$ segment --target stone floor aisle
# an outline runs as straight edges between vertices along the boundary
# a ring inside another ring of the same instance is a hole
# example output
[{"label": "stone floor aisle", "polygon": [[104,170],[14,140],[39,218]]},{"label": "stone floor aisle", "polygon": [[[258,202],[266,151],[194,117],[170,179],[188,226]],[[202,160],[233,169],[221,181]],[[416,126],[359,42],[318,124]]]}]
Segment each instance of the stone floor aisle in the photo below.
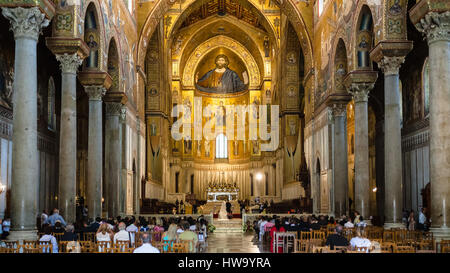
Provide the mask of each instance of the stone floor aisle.
[{"label": "stone floor aisle", "polygon": [[269,246],[264,246],[256,240],[253,233],[212,233],[208,235],[206,250],[205,248],[204,253],[263,253],[270,252]]}]

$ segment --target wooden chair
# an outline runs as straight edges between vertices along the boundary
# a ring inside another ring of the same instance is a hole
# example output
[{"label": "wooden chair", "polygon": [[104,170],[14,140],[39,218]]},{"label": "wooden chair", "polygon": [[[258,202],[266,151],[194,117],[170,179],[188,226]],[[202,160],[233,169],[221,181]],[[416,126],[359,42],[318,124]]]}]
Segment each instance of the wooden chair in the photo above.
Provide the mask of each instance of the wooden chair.
[{"label": "wooden chair", "polygon": [[344,228],[343,231],[343,236],[349,241],[354,237],[355,229],[353,228]]},{"label": "wooden chair", "polygon": [[64,234],[65,233],[52,233],[52,234],[56,239],[58,242],[61,240]]},{"label": "wooden chair", "polygon": [[33,247],[29,245],[28,246],[24,245],[23,246],[23,253],[27,253],[27,254],[31,253],[35,254],[33,253],[40,253],[39,250],[39,248],[37,247]]},{"label": "wooden chair", "polygon": [[36,246],[39,250],[39,253],[53,253],[53,246],[51,242],[49,241],[39,241],[38,245]]},{"label": "wooden chair", "polygon": [[111,245],[113,245],[112,242],[108,241],[98,241],[96,244],[96,251],[94,252],[101,253],[108,253],[108,249],[114,246]]},{"label": "wooden chair", "polygon": [[83,241],[87,241],[96,242],[96,233],[94,232],[84,232],[83,235]]},{"label": "wooden chair", "polygon": [[197,245],[195,245],[194,240],[179,240],[179,243],[184,243],[186,245],[186,249],[188,253],[195,253],[197,248]]},{"label": "wooden chair", "polygon": [[301,231],[300,234],[300,238],[298,239],[303,240],[310,240],[312,236],[310,235],[313,234],[309,231]]},{"label": "wooden chair", "polygon": [[441,249],[441,253],[450,253],[450,246],[443,246]]},{"label": "wooden chair", "polygon": [[297,232],[286,232],[284,235],[284,242],[285,240],[284,246],[283,253],[287,253],[295,251],[294,250],[294,243],[296,239],[297,235]]},{"label": "wooden chair", "polygon": [[347,250],[346,253],[353,254],[363,254],[366,252],[361,252],[357,250]]},{"label": "wooden chair", "polygon": [[322,247],[313,246],[312,249],[312,253],[325,253],[326,251],[330,251],[330,248],[328,246]]},{"label": "wooden chair", "polygon": [[94,242],[88,241],[79,241],[81,248],[81,252],[84,253],[93,253],[98,252],[98,248],[96,244]]},{"label": "wooden chair", "polygon": [[369,249],[368,247],[358,247],[358,245],[355,249],[356,251],[364,253],[367,253]]},{"label": "wooden chair", "polygon": [[335,253],[346,253],[348,249],[348,247],[346,246],[334,246],[334,250],[338,252]]},{"label": "wooden chair", "polygon": [[279,249],[282,248],[284,252],[285,246],[284,237],[284,233],[282,232],[274,232],[274,236],[273,251],[275,253],[279,253]]},{"label": "wooden chair", "polygon": [[409,246],[396,246],[394,249],[394,253],[415,253],[415,249],[413,247]]},{"label": "wooden chair", "polygon": [[416,250],[415,253],[436,253],[436,250]]},{"label": "wooden chair", "polygon": [[308,241],[301,240],[297,239],[295,239],[294,244],[294,253],[308,253],[309,249],[309,245],[310,245]]},{"label": "wooden chair", "polygon": [[17,247],[19,243],[18,241],[4,241],[4,242],[6,246],[6,248],[13,249],[17,248]]},{"label": "wooden chair", "polygon": [[184,243],[173,243],[173,244],[169,249],[169,253],[187,253],[187,245]]},{"label": "wooden chair", "polygon": [[390,242],[394,243],[396,242],[395,239],[395,231],[391,230],[384,230],[383,235],[383,242]]},{"label": "wooden chair", "polygon": [[312,234],[312,239],[317,239],[324,240],[326,239],[326,235],[325,232],[321,231],[313,231]]},{"label": "wooden chair", "polygon": [[381,252],[384,253],[393,253],[395,246],[396,246],[395,243],[389,242],[382,242],[381,245]]}]

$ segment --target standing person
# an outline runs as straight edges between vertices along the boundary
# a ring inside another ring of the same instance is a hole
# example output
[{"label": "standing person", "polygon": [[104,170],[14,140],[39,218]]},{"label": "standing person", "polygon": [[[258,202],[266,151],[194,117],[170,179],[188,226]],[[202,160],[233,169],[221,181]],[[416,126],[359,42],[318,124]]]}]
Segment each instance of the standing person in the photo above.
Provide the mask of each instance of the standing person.
[{"label": "standing person", "polygon": [[412,209],[411,211],[408,218],[407,222],[408,230],[413,231],[415,230],[416,223],[415,219],[414,212]]},{"label": "standing person", "polygon": [[231,219],[232,217],[232,211],[231,206],[232,208],[231,202],[230,204],[229,200],[227,200],[226,205],[226,211],[228,215],[228,218]]},{"label": "standing person", "polygon": [[160,251],[156,248],[151,245],[151,236],[147,233],[146,232],[141,235],[141,239],[143,244],[139,247],[134,250],[133,253],[160,253]]},{"label": "standing person", "polygon": [[41,221],[41,226],[40,228],[42,229],[44,224],[45,224],[48,218],[48,214],[47,210],[44,209],[40,217]]},{"label": "standing person", "polygon": [[354,217],[355,217],[353,221],[353,224],[356,226],[358,226],[361,220],[361,216],[358,211],[355,211],[354,213]]},{"label": "standing person", "polygon": [[425,231],[426,229],[425,224],[426,226],[426,222],[427,220],[425,214],[426,210],[425,206],[423,209],[422,207],[420,214],[419,212],[419,217],[417,227],[418,230]]},{"label": "standing person", "polygon": [[88,206],[86,205],[84,205],[82,211],[82,216],[83,220],[87,221],[88,219]]},{"label": "standing person", "polygon": [[[279,219],[276,219],[275,221],[275,225],[271,228],[270,232],[270,236],[271,240],[270,249],[271,253],[274,253],[273,244],[274,246],[275,236],[274,232],[286,232],[285,228],[282,226]],[[277,252],[278,253],[283,253],[283,247],[278,247]]]},{"label": "standing person", "polygon": [[7,238],[9,234],[11,222],[10,224],[10,218],[6,218],[3,220],[2,227],[3,232],[2,236],[2,240],[3,239]]},{"label": "standing person", "polygon": [[52,215],[48,217],[45,223],[48,224],[52,225],[53,227],[58,219],[65,228],[66,224],[66,223],[64,219],[60,214],[59,216],[59,210],[55,208]]}]

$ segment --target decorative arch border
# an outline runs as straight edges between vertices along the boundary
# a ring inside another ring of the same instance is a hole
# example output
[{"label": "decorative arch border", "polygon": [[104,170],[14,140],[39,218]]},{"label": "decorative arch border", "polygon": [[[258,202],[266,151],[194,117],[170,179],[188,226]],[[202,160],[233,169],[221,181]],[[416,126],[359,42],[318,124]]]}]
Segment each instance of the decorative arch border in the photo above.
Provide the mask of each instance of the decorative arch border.
[{"label": "decorative arch border", "polygon": [[332,70],[331,76],[333,84],[332,87],[332,93],[336,93],[336,83],[335,79],[336,67],[336,62],[335,64],[336,58],[337,50],[339,43],[340,39],[341,40],[343,41],[346,52],[347,65],[347,69],[346,73],[348,73],[350,68],[350,64],[352,63],[350,59],[353,57],[353,54],[349,54],[349,52],[352,52],[350,47],[349,46],[349,42],[347,36],[343,27],[340,27],[337,31],[337,32],[332,43],[332,46],[331,59],[329,63],[332,64],[333,69]]},{"label": "decorative arch border", "polygon": [[[183,44],[181,51],[180,56],[184,56],[185,51],[186,47],[194,37],[197,34],[205,29],[209,26],[221,20],[224,20],[228,23],[235,25],[233,26],[240,27],[235,24],[235,22],[230,22],[227,20],[232,20],[234,19],[217,18],[211,17],[211,19],[206,19],[205,24],[201,26],[191,35],[188,38]],[[263,53],[260,46],[253,38],[249,36],[251,38],[250,39],[257,48],[259,52],[259,56],[257,57],[261,57],[261,62],[264,63],[264,58]],[[181,60],[183,58],[180,58],[180,62]]]},{"label": "decorative arch border", "polygon": [[[109,58],[109,51],[111,43],[114,41],[117,53],[118,69],[119,69],[118,74],[118,82],[119,86],[118,87],[118,91],[121,91],[122,80],[122,75],[123,69],[122,65],[123,65],[121,50],[120,43],[120,39],[117,38],[116,34],[113,34],[108,41],[106,49],[107,62],[108,64]],[[108,72],[108,67],[106,67],[106,72]],[[126,91],[124,90],[123,90],[124,92]]]},{"label": "decorative arch border", "polygon": [[[303,17],[295,4],[291,0],[283,1],[277,0],[282,3],[279,6],[282,12],[284,12],[288,17],[297,33],[299,39],[305,56],[305,68],[308,72],[313,66],[312,47],[311,39],[309,34]],[[175,2],[170,0],[160,0],[155,6],[149,14],[148,14],[138,39],[138,44],[137,48],[138,52],[137,57],[137,64],[142,67],[144,67],[148,39],[152,35],[160,21],[157,15],[162,15],[166,13]]]},{"label": "decorative arch border", "polygon": [[81,35],[81,40],[82,38],[84,42],[85,32],[84,34],[85,28],[85,23],[86,13],[88,8],[91,3],[93,3],[96,13],[97,26],[99,27],[100,46],[99,49],[99,65],[98,69],[101,71],[105,71],[105,67],[104,63],[105,61],[104,52],[107,51],[106,46],[106,36],[105,27],[103,23],[103,15],[101,11],[100,4],[96,1],[92,0],[88,1],[84,4],[81,16],[83,20],[82,27],[83,31],[83,35]]},{"label": "decorative arch border", "polygon": [[219,35],[209,39],[198,46],[192,53],[189,57],[183,70],[182,75],[182,83],[185,88],[194,88],[194,74],[199,63],[204,56],[211,51],[219,47],[223,47],[227,48],[235,53],[243,60],[249,74],[249,89],[258,89],[261,83],[261,76],[259,68],[252,54],[241,44],[237,41],[229,37],[223,35]]},{"label": "decorative arch border", "polygon": [[351,41],[350,40],[351,50],[348,51],[350,51],[352,56],[351,61],[351,65],[347,67],[352,70],[356,70],[358,69],[357,54],[357,48],[356,44],[358,36],[358,23],[363,7],[366,6],[368,7],[371,13],[372,19],[373,29],[372,33],[373,35],[373,39],[375,39],[375,44],[377,40],[377,38],[375,34],[375,25],[378,20],[376,20],[377,18],[375,17],[377,13],[373,6],[370,5],[367,0],[362,0],[357,3],[357,6],[353,16],[351,28],[352,32]]}]

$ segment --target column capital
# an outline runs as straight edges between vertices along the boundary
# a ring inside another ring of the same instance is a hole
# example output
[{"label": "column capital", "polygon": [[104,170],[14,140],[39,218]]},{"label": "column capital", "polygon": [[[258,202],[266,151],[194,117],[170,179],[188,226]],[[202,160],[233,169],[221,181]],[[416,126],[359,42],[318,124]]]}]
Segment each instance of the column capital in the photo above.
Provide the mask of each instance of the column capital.
[{"label": "column capital", "polygon": [[398,75],[401,64],[403,64],[405,60],[405,57],[395,57],[383,56],[379,63],[379,65],[385,76],[392,75]]},{"label": "column capital", "polygon": [[429,12],[425,16],[414,26],[427,37],[428,44],[438,41],[443,41],[450,42],[450,11],[447,11],[443,13]]},{"label": "column capital", "polygon": [[102,86],[85,86],[85,92],[86,92],[88,96],[90,101],[97,100],[102,100],[102,98],[105,94],[106,92],[106,88]]},{"label": "column capital", "polygon": [[63,53],[65,54],[58,54],[56,55],[56,59],[60,62],[60,66],[62,73],[65,73],[76,74],[78,67],[82,64],[83,60],[77,53],[71,54]]},{"label": "column capital", "polygon": [[341,103],[335,103],[331,105],[331,107],[332,113],[334,117],[339,117],[346,116],[346,112],[347,104]]},{"label": "column capital", "polygon": [[118,116],[121,114],[122,106],[124,106],[120,103],[116,102],[105,102],[106,109],[105,107],[106,115],[109,116]]},{"label": "column capital", "polygon": [[348,88],[348,92],[352,95],[355,102],[355,103],[362,102],[366,102],[368,101],[369,93],[374,87],[374,83],[352,83]]},{"label": "column capital", "polygon": [[9,21],[11,25],[9,30],[13,31],[15,39],[24,38],[32,39],[38,41],[39,36],[43,28],[48,26],[50,21],[45,18],[45,14],[41,12],[39,8],[35,7],[29,8],[15,7],[17,8],[8,8],[2,7],[2,13]]}]

